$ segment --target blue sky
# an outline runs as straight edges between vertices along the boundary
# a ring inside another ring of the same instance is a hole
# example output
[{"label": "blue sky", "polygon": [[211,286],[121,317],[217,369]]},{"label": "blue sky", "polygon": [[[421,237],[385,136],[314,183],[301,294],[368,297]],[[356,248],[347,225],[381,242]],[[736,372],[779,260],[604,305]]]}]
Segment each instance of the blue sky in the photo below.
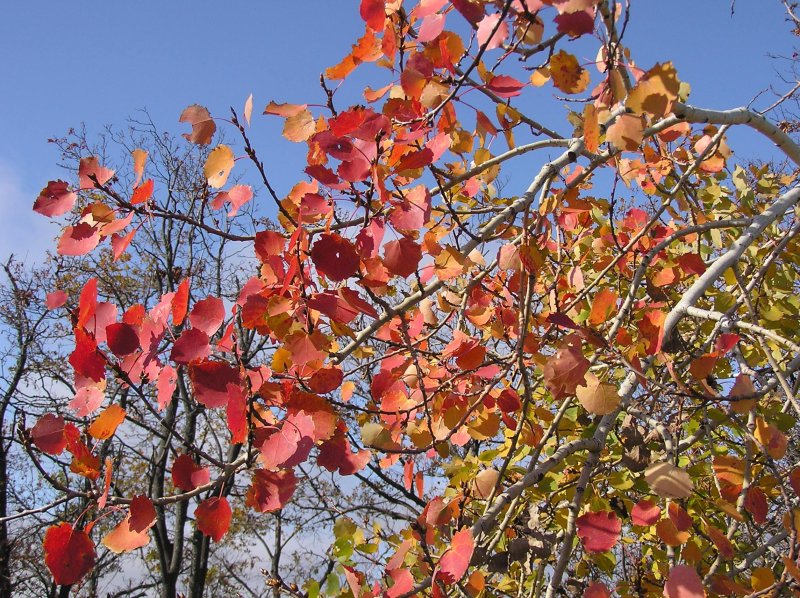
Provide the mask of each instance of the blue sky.
[{"label": "blue sky", "polygon": [[[259,152],[273,174],[280,194],[301,178],[302,150],[288,151],[280,137],[280,119],[258,116],[268,100],[321,102],[318,73],[338,61],[363,31],[356,0],[306,0],[301,3],[256,0],[222,3],[205,0],[123,2],[90,0],[73,1],[6,2],[0,22],[0,82],[0,257],[13,250],[21,257],[36,259],[50,246],[56,230],[29,210],[34,198],[48,180],[66,175],[57,167],[58,149],[46,140],[82,123],[95,135],[105,124],[120,124],[146,106],[159,128],[178,133],[187,129],[176,121],[184,106],[194,103],[206,104],[214,115],[226,115],[228,106],[241,107],[249,93],[255,94],[254,134]],[[771,83],[778,83],[776,62],[766,54],[792,55],[792,40],[778,0],[737,1],[731,18],[729,0],[633,0],[631,23],[624,40],[644,69],[659,61],[673,60],[681,79],[692,83],[691,103],[707,107],[728,108],[748,103]],[[363,83],[347,80],[342,100],[356,101]],[[752,136],[743,153],[766,155],[770,148]],[[541,119],[556,126],[563,122],[563,111],[543,115]],[[754,105],[763,107],[773,101],[767,95]]]}]

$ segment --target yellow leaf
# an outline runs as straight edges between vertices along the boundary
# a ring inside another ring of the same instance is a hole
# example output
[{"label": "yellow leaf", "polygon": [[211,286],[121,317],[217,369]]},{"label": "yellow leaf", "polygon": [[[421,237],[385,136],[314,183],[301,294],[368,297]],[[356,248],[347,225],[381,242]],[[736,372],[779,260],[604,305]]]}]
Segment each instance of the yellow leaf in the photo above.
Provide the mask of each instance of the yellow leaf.
[{"label": "yellow leaf", "polygon": [[766,421],[759,417],[756,421],[755,437],[765,448],[770,456],[774,459],[779,459],[783,457],[786,451],[788,443],[786,435],[781,432],[775,425],[766,423]]},{"label": "yellow leaf", "polygon": [[225,145],[219,145],[210,153],[205,163],[204,172],[210,186],[216,188],[223,187],[234,165],[234,155],[231,149]]},{"label": "yellow leaf", "polygon": [[757,592],[764,590],[775,583],[775,578],[773,573],[770,569],[763,567],[752,569],[750,583],[753,590]]},{"label": "yellow leaf", "polygon": [[550,72],[548,67],[544,67],[538,69],[534,71],[530,77],[530,81],[533,86],[539,87],[543,86],[546,82],[550,80]]},{"label": "yellow leaf", "polygon": [[654,117],[663,117],[671,111],[673,103],[677,99],[680,86],[675,69],[671,62],[663,64],[657,64],[644,75],[628,95],[626,106],[636,114],[649,114]]},{"label": "yellow leaf", "polygon": [[287,118],[284,124],[283,133],[284,137],[290,141],[297,142],[303,142],[308,140],[315,132],[315,122],[311,113],[306,108],[304,110]]},{"label": "yellow leaf", "polygon": [[582,406],[589,412],[596,415],[605,415],[613,412],[617,407],[621,400],[617,390],[616,386],[609,384],[604,384],[593,374],[587,372],[585,385],[576,387],[576,395]]},{"label": "yellow leaf", "polygon": [[561,50],[553,56],[550,62],[550,72],[554,85],[563,92],[570,94],[575,94],[583,92],[588,86],[590,81],[590,76],[588,72],[580,66],[575,56],[563,50]]}]

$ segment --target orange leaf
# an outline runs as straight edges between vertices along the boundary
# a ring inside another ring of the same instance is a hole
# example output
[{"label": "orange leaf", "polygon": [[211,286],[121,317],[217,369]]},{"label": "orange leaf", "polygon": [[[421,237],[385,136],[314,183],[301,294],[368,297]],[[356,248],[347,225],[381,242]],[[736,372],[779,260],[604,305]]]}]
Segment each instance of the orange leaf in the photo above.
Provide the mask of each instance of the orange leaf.
[{"label": "orange leaf", "polygon": [[137,175],[132,187],[137,187],[142,178],[147,157],[148,157],[148,151],[136,148],[131,153],[134,164],[134,174]]},{"label": "orange leaf", "polygon": [[113,404],[104,410],[91,424],[88,429],[88,433],[94,438],[100,440],[104,440],[110,438],[125,418],[127,412],[117,404]]},{"label": "orange leaf", "polygon": [[106,547],[113,552],[118,554],[131,551],[149,544],[150,538],[147,529],[140,531],[133,531],[130,526],[131,518],[130,512],[124,520],[103,538],[102,543]]},{"label": "orange leaf", "polygon": [[621,114],[607,130],[606,135],[606,140],[612,144],[615,148],[625,151],[634,151],[638,149],[643,139],[644,123],[643,125],[642,117],[630,114]]},{"label": "orange leaf", "polygon": [[597,111],[593,104],[587,104],[584,110],[583,119],[584,146],[588,152],[596,152],[599,146],[599,127]]},{"label": "orange leaf", "polygon": [[588,321],[592,326],[597,326],[606,322],[611,315],[615,312],[618,296],[613,290],[607,289],[602,289],[595,295]]}]

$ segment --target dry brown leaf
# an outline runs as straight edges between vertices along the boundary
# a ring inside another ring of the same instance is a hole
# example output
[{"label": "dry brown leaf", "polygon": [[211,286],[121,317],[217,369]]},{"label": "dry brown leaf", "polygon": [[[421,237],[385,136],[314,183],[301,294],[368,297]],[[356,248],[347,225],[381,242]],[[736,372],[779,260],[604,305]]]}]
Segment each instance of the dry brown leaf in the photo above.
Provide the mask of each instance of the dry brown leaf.
[{"label": "dry brown leaf", "polygon": [[650,465],[645,472],[645,479],[652,490],[659,496],[663,498],[671,498],[680,499],[689,497],[693,490],[693,482],[687,472],[667,462],[661,462]]}]

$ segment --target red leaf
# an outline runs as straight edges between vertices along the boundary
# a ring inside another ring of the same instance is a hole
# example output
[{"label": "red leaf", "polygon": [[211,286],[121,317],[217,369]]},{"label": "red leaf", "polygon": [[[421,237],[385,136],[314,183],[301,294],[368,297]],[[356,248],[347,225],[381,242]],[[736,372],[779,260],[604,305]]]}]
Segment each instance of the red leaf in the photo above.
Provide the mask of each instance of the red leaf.
[{"label": "red leaf", "polygon": [[56,584],[68,586],[79,582],[94,566],[96,556],[94,544],[87,534],[80,530],[74,530],[69,523],[62,523],[56,526],[49,527],[45,535],[43,546],[45,554],[45,562],[53,577]]},{"label": "red leaf", "polygon": [[693,520],[686,510],[676,502],[670,502],[667,513],[670,519],[678,531],[687,531],[691,529],[693,525]]},{"label": "red leaf", "polygon": [[143,495],[133,497],[130,506],[130,516],[129,525],[131,530],[135,532],[142,532],[154,525],[157,517],[157,513],[151,500],[147,497]]},{"label": "red leaf", "polygon": [[62,306],[65,304],[69,294],[62,290],[57,290],[47,294],[46,297],[46,306],[48,310],[52,310]]},{"label": "red leaf", "polygon": [[643,526],[648,526],[653,525],[659,520],[661,513],[660,507],[650,500],[641,500],[631,509],[631,518],[634,525]]},{"label": "red leaf", "polygon": [[342,430],[338,429],[334,436],[329,440],[324,442],[321,446],[317,458],[317,464],[332,472],[338,471],[340,475],[351,475],[363,469],[367,464],[371,457],[370,451],[364,450],[353,453],[349,442]]},{"label": "red leaf", "polygon": [[197,526],[203,534],[209,536],[216,542],[220,541],[223,536],[227,533],[231,520],[232,512],[226,497],[213,497],[205,500],[196,508],[195,515]]},{"label": "red leaf", "polygon": [[407,170],[413,170],[424,167],[432,163],[434,159],[432,150],[428,148],[423,148],[423,149],[411,152],[404,155],[400,160],[395,167],[395,172],[403,172]]},{"label": "red leaf", "polygon": [[341,369],[337,367],[323,368],[315,372],[308,381],[309,388],[314,392],[320,394],[324,394],[336,390],[341,384],[343,380],[343,373]]},{"label": "red leaf", "polygon": [[677,565],[670,569],[669,576],[664,588],[664,596],[667,598],[705,598],[706,595],[701,578],[692,567],[685,565]]},{"label": "red leaf", "polygon": [[69,358],[69,362],[77,373],[98,382],[105,379],[105,360],[102,355],[98,353],[96,344],[93,338],[81,329],[76,329],[75,332],[76,341],[75,348]]},{"label": "red leaf", "polygon": [[135,188],[130,201],[131,206],[147,202],[152,196],[154,188],[154,183],[152,179],[147,179],[142,184]]},{"label": "red leaf", "polygon": [[233,384],[229,383],[227,387],[228,401],[226,407],[226,416],[228,428],[231,433],[231,443],[238,444],[245,442],[247,439],[248,429],[247,414],[248,406],[247,397],[238,384]]},{"label": "red leaf", "polygon": [[454,8],[466,19],[472,24],[476,25],[481,21],[484,16],[484,6],[475,0],[453,0],[452,3]]},{"label": "red leaf", "polygon": [[83,222],[73,226],[66,226],[57,246],[57,251],[60,255],[71,256],[76,256],[83,255],[93,250],[99,243],[101,238],[99,232],[91,225]]},{"label": "red leaf", "polygon": [[621,531],[621,521],[613,511],[603,511],[586,513],[577,519],[577,533],[581,540],[586,551],[592,553],[604,552],[612,549],[619,539]]},{"label": "red leaf", "polygon": [[97,310],[97,278],[90,278],[86,283],[81,290],[81,294],[78,300],[78,320],[75,324],[75,328],[84,328],[89,321],[94,315]]},{"label": "red leaf", "polygon": [[403,237],[398,240],[389,242],[385,244],[383,261],[387,269],[393,274],[406,277],[415,272],[422,257],[422,251],[420,246],[408,237]]},{"label": "red leaf", "polygon": [[451,584],[457,583],[465,574],[471,560],[475,545],[471,530],[466,528],[453,535],[450,548],[447,551],[441,558],[439,562],[439,572],[444,582]]},{"label": "red leaf", "polygon": [[225,317],[225,310],[223,300],[213,297],[207,297],[207,298],[197,302],[194,306],[190,314],[189,319],[193,328],[201,330],[210,337],[217,331],[223,322]]},{"label": "red leaf", "polygon": [[140,347],[140,341],[136,329],[129,324],[122,322],[111,324],[106,327],[106,334],[108,347],[116,356],[121,357],[131,354]]},{"label": "red leaf", "polygon": [[377,32],[383,32],[385,20],[385,0],[361,0],[360,9],[360,15],[370,29]]},{"label": "red leaf", "polygon": [[796,467],[789,473],[789,483],[796,495],[800,496],[800,467]]},{"label": "red leaf", "polygon": [[193,361],[202,360],[209,356],[210,352],[209,338],[207,334],[201,330],[197,329],[185,329],[179,338],[175,341],[170,355],[170,359],[175,362],[181,364],[187,364]]},{"label": "red leaf", "polygon": [[171,305],[173,319],[173,323],[176,327],[181,325],[186,315],[188,307],[189,287],[189,279],[187,278],[182,281],[172,298]]},{"label": "red leaf", "polygon": [[137,229],[133,229],[123,236],[122,234],[116,234],[112,236],[111,242],[114,261],[117,261],[127,248],[136,233]]},{"label": "red leaf", "polygon": [[611,594],[607,587],[601,582],[592,582],[584,591],[583,598],[611,598]]},{"label": "red leaf", "polygon": [[239,376],[238,371],[226,362],[206,360],[189,364],[189,377],[195,393],[195,400],[209,408],[221,407],[227,405],[229,398],[229,384],[239,386]]},{"label": "red leaf", "polygon": [[762,525],[767,522],[768,506],[767,498],[764,492],[757,486],[750,486],[745,496],[744,507],[753,517],[755,523]]},{"label": "red leaf", "polygon": [[351,242],[337,234],[322,234],[311,250],[311,257],[317,269],[332,281],[342,281],[354,275],[358,270],[360,260],[354,246]]},{"label": "red leaf", "polygon": [[47,186],[43,188],[33,205],[33,210],[38,213],[50,217],[59,216],[71,210],[77,198],[77,194],[69,190],[66,182],[58,180],[48,182]]},{"label": "red leaf", "polygon": [[575,12],[561,14],[555,17],[554,21],[557,25],[557,29],[559,33],[565,33],[574,38],[586,34],[591,34],[594,30],[594,7],[588,9]]},{"label": "red leaf", "polygon": [[520,95],[521,91],[526,85],[512,77],[505,75],[499,75],[494,77],[491,81],[486,84],[486,88],[498,96],[505,99]]},{"label": "red leaf", "polygon": [[407,569],[398,569],[389,570],[389,574],[393,581],[393,585],[385,594],[387,598],[395,598],[412,590],[414,585],[414,578],[411,572]]},{"label": "red leaf", "polygon": [[253,473],[252,484],[247,492],[246,501],[247,505],[262,513],[275,511],[284,507],[292,497],[296,488],[297,481],[292,470],[284,470],[277,472],[258,470]]},{"label": "red leaf", "polygon": [[187,454],[182,454],[175,459],[172,466],[173,485],[183,491],[190,491],[195,489],[196,487],[206,485],[210,480],[210,475],[208,469],[199,465]]},{"label": "red leaf", "polygon": [[61,453],[66,446],[67,442],[64,432],[65,421],[62,417],[53,415],[48,413],[42,416],[30,431],[31,439],[36,447],[48,454],[53,455],[57,455]]},{"label": "red leaf", "polygon": [[255,252],[258,258],[263,262],[268,262],[270,257],[279,256],[285,251],[286,239],[281,234],[275,231],[261,231],[256,233],[255,238]]}]

